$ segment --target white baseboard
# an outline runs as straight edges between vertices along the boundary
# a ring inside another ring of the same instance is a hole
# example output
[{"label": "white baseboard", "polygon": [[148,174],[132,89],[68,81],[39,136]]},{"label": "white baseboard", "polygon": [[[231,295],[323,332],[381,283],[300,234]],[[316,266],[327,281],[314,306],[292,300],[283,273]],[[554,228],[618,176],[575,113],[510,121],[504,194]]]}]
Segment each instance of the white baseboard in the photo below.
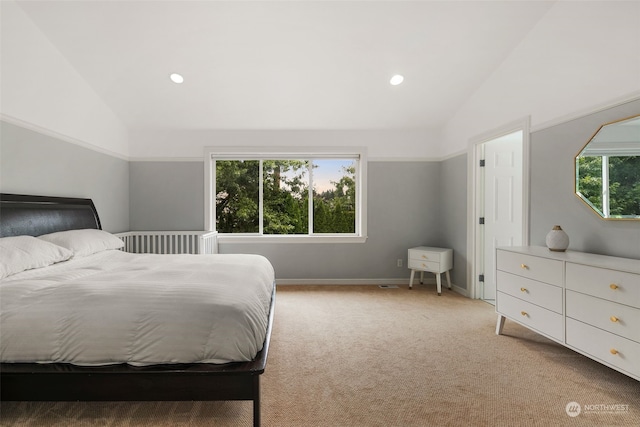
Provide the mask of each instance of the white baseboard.
[{"label": "white baseboard", "polygon": [[454,284],[452,284],[452,290],[466,297],[469,297],[468,290],[465,288],[460,287]]},{"label": "white baseboard", "polygon": [[[409,281],[408,278],[392,278],[388,279],[276,279],[276,284],[279,285],[382,285],[386,284],[401,285],[408,285]],[[424,281],[429,282],[429,279]],[[435,283],[434,279],[433,283]]]},{"label": "white baseboard", "polygon": [[[387,279],[276,279],[276,285],[343,285],[347,286],[352,285],[404,285],[408,286],[409,282],[409,278],[391,278]],[[452,290],[468,298],[468,290],[452,283]],[[435,285],[435,278],[425,278],[424,283],[430,285]],[[419,281],[414,280],[414,286],[419,286]],[[446,284],[443,284],[443,292],[446,288]]]}]

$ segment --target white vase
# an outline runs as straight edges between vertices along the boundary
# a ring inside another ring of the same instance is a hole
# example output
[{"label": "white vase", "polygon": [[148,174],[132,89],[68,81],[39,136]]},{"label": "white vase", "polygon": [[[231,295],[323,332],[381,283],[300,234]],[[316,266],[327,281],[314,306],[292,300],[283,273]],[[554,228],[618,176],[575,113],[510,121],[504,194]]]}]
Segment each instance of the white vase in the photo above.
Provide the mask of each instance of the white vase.
[{"label": "white vase", "polygon": [[546,244],[550,251],[564,252],[568,248],[569,244],[569,238],[565,231],[558,225],[555,225],[551,231],[547,234],[546,239]]}]

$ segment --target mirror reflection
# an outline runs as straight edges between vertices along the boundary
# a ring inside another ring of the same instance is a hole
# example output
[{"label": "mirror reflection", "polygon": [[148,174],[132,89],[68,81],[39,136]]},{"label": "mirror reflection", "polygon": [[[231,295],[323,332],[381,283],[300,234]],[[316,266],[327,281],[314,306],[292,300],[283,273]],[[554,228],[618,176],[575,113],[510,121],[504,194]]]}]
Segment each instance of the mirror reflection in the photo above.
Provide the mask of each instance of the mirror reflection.
[{"label": "mirror reflection", "polygon": [[603,219],[633,219],[640,220],[640,115],[603,125],[598,130],[576,157],[575,162],[576,179],[575,194]]}]

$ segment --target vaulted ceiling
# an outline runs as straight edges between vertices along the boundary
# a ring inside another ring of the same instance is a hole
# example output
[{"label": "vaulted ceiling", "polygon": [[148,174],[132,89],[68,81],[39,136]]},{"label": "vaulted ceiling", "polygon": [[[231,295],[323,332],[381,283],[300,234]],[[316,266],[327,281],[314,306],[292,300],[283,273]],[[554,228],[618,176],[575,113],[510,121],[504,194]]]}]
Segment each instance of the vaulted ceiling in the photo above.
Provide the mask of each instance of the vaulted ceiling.
[{"label": "vaulted ceiling", "polygon": [[[18,1],[18,5],[129,129],[429,129],[443,126],[537,24],[554,2],[540,1],[192,1],[85,1]],[[396,73],[406,77],[403,84],[393,87],[388,80]],[[174,84],[168,76],[175,72],[184,76],[184,84]]]}]

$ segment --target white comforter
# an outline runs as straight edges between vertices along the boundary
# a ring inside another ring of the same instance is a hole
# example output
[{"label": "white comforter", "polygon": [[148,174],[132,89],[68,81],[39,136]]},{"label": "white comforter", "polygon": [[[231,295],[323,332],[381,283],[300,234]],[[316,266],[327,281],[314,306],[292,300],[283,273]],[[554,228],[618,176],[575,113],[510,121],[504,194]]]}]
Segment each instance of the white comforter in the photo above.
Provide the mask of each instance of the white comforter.
[{"label": "white comforter", "polygon": [[39,269],[23,272],[0,281],[0,358],[2,362],[65,362],[80,365],[100,365],[126,362],[135,366],[166,363],[221,363],[252,360],[262,347],[265,337],[274,279],[274,268],[264,257],[255,255],[143,255],[111,250],[83,258],[75,259]]}]

